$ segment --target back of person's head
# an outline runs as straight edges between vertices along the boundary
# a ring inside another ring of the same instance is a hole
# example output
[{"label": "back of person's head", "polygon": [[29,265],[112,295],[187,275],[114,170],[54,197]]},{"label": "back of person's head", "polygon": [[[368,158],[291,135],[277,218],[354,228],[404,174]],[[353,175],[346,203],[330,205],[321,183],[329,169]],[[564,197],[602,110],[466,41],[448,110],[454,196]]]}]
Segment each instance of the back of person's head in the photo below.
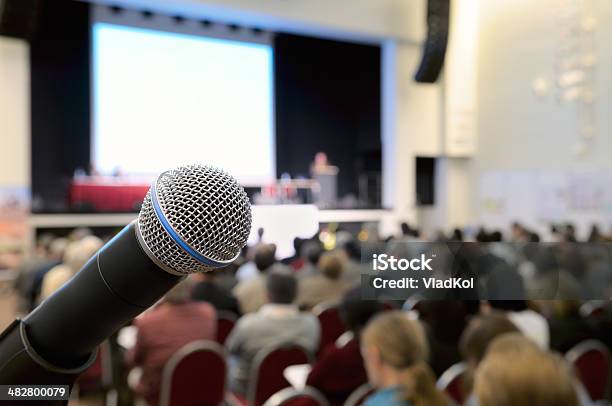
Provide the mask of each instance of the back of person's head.
[{"label": "back of person's head", "polygon": [[186,302],[190,301],[190,296],[191,284],[186,280],[185,280],[178,283],[175,287],[168,291],[164,297],[164,301],[169,303],[176,304],[186,303]]},{"label": "back of person's head", "polygon": [[254,262],[257,269],[261,272],[265,272],[269,268],[275,263],[276,247],[274,244],[262,244],[256,247],[254,257]]},{"label": "back of person's head", "polygon": [[36,249],[39,255],[44,256],[48,254],[49,252],[51,243],[56,239],[54,235],[51,233],[44,233],[39,236],[38,237],[36,241]]},{"label": "back of person's head", "polygon": [[301,248],[301,257],[309,263],[313,265],[317,264],[323,252],[323,248],[319,240],[312,239],[304,242]]},{"label": "back of person's head", "polygon": [[549,246],[545,246],[537,248],[533,256],[533,263],[538,274],[544,275],[545,274],[550,274],[559,271],[559,263],[555,252],[553,247]]},{"label": "back of person's head", "polygon": [[63,258],[63,262],[72,269],[73,272],[78,272],[87,262],[103,245],[102,240],[97,237],[89,235],[81,239],[68,244],[65,250]]},{"label": "back of person's head", "polygon": [[268,274],[266,282],[266,287],[268,299],[270,303],[281,304],[291,304],[295,301],[297,294],[297,279],[290,271],[284,270],[273,270]]},{"label": "back of person's head", "polygon": [[531,352],[541,352],[540,348],[531,340],[521,333],[517,332],[513,332],[509,333],[505,333],[498,336],[489,344],[485,354],[485,359],[488,354],[499,354],[504,353],[509,355],[516,354],[521,354]]},{"label": "back of person's head", "polygon": [[361,251],[359,242],[354,239],[352,239],[346,242],[345,242],[342,248],[348,258],[351,260],[359,262],[361,259]]},{"label": "back of person's head", "polygon": [[[528,309],[527,301],[523,300],[489,300],[487,301],[491,308],[499,311],[518,312],[523,311]],[[519,289],[515,289],[514,291],[519,291]]]},{"label": "back of person's head", "polygon": [[50,242],[48,250],[48,254],[51,259],[57,260],[61,260],[63,257],[66,249],[68,245],[68,240],[65,238],[55,238]]},{"label": "back of person's head", "polygon": [[450,236],[451,241],[463,241],[463,232],[461,229],[457,228],[455,228],[452,233],[451,238]]},{"label": "back of person's head", "polygon": [[495,242],[499,242],[503,241],[503,236],[501,232],[502,231],[496,230],[490,234],[490,241]]},{"label": "back of person's head", "polygon": [[293,241],[293,247],[295,251],[295,256],[298,257],[301,250],[302,246],[305,240],[299,237],[295,237]]},{"label": "back of person's head", "polygon": [[81,228],[76,228],[69,234],[68,239],[71,241],[77,241],[92,235],[92,231],[88,228],[84,227],[79,227]]},{"label": "back of person's head", "polygon": [[328,252],[323,254],[318,262],[318,266],[322,274],[326,277],[330,279],[335,280],[339,279],[341,275],[344,270],[345,265],[342,256],[337,252]]},{"label": "back of person's head", "polygon": [[474,388],[474,392],[480,406],[512,406],[519,405],[542,406],[575,406],[579,404],[575,390],[572,376],[569,368],[562,358],[539,350],[525,339],[513,336],[501,336],[492,343],[486,356],[476,371]]},{"label": "back of person's head", "polygon": [[435,377],[427,362],[429,351],[428,345],[424,329],[418,321],[410,319],[405,313],[398,311],[388,311],[381,314],[369,322],[362,335],[362,348],[364,348],[364,358],[370,383],[376,387],[380,386],[379,369],[387,367],[399,374],[401,395],[404,400],[415,406],[440,406],[447,405],[447,400],[442,393],[437,390],[435,383]]},{"label": "back of person's head", "polygon": [[481,362],[484,357],[488,347],[493,340],[497,337],[507,333],[519,333],[519,329],[503,314],[497,313],[478,316],[471,320],[462,335],[459,344],[461,353],[464,359],[474,366]]},{"label": "back of person's head", "polygon": [[383,306],[380,302],[373,300],[365,300],[361,298],[361,288],[355,288],[344,295],[339,307],[339,311],[341,319],[348,330],[353,332],[358,337],[360,333],[374,315],[383,310]]}]

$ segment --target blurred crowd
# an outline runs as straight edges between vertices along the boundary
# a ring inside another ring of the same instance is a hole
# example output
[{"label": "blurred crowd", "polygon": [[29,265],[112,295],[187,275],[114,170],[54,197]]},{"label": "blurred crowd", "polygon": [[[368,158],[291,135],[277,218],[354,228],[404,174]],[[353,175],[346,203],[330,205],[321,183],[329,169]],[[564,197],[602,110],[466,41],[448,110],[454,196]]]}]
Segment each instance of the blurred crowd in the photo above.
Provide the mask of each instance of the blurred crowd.
[{"label": "blurred crowd", "polygon": [[[295,254],[287,258],[277,258],[275,244],[265,243],[265,229],[259,232],[260,242],[245,248],[236,262],[218,271],[191,275],[126,328],[133,332],[132,340],[122,340],[120,332],[110,338],[113,366],[112,385],[124,405],[134,401],[154,405],[159,404],[164,369],[172,355],[189,343],[203,339],[223,345],[229,367],[228,390],[237,403],[245,404],[253,376],[254,361],[263,350],[290,344],[303,348],[313,359],[304,384],[319,391],[331,405],[342,405],[355,390],[368,383],[371,389],[364,405],[448,405],[454,400],[435,382],[454,366],[463,365],[466,373],[460,388],[463,404],[496,405],[590,405],[589,385],[562,356],[584,340],[596,340],[612,348],[612,307],[609,301],[588,301],[594,290],[610,299],[612,292],[600,290],[612,285],[612,255],[604,243],[612,240],[593,227],[587,241],[598,245],[578,244],[575,229],[569,224],[550,228],[557,243],[568,243],[552,249],[528,244],[541,241],[538,234],[515,222],[505,239],[502,231],[481,229],[467,238],[460,229],[435,235],[436,242],[486,241],[486,250],[466,259],[477,263],[477,269],[500,269],[545,283],[550,270],[555,269],[555,289],[577,289],[571,300],[493,300],[476,296],[467,298],[449,290],[435,300],[417,294],[405,300],[363,300],[360,285],[368,266],[362,262],[362,245],[380,240],[368,226],[356,234],[342,229],[326,230],[308,239],[294,239]],[[29,312],[70,279],[105,242],[80,228],[64,238],[41,234],[34,254],[21,262],[14,285],[19,301],[19,313]],[[329,308],[337,309],[344,333],[329,343],[319,315]],[[419,230],[403,223],[397,237],[389,237],[385,242],[422,240]],[[219,338],[219,319],[232,319],[233,326],[226,336]],[[521,250],[510,250],[504,240],[523,245]],[[110,388],[92,385],[92,393]]]}]

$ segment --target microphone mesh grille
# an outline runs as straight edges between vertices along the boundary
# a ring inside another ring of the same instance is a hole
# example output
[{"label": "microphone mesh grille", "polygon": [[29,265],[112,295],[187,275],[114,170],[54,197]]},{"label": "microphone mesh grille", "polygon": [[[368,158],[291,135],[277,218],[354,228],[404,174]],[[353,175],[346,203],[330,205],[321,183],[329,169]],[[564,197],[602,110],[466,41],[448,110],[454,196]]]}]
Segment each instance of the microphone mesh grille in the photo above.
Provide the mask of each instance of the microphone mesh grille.
[{"label": "microphone mesh grille", "polygon": [[[160,208],[168,222],[181,239],[200,255],[217,262],[226,262],[236,257],[247,241],[251,226],[251,211],[248,198],[244,190],[233,177],[221,170],[210,166],[190,165],[171,170],[160,175],[156,183],[156,193]],[[199,262],[181,248],[170,236],[163,227],[158,218],[152,202],[150,190],[144,200],[138,219],[139,232],[148,249],[158,261],[175,271],[183,274],[210,270],[211,267]]]}]

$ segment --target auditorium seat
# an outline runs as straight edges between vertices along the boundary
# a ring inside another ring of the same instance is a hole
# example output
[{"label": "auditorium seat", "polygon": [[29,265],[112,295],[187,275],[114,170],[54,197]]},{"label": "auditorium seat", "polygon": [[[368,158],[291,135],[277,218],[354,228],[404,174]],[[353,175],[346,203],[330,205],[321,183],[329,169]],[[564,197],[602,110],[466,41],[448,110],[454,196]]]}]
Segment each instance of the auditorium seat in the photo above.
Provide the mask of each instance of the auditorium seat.
[{"label": "auditorium seat", "polygon": [[108,340],[106,340],[98,347],[98,351],[94,363],[84,372],[80,375],[76,383],[78,395],[88,394],[102,391],[103,393],[111,389],[113,384],[112,380],[112,362],[110,346]]},{"label": "auditorium seat", "polygon": [[595,301],[589,301],[582,304],[579,310],[581,316],[588,318],[592,318],[602,316],[606,313],[606,306],[607,302],[605,301],[593,300]]},{"label": "auditorium seat", "polygon": [[345,331],[345,327],[340,317],[339,310],[337,304],[328,304],[324,303],[317,306],[313,309],[313,312],[317,317],[319,321],[321,330],[321,334],[319,348],[317,355],[320,355],[327,345],[333,344]]},{"label": "auditorium seat", "polygon": [[302,390],[298,390],[292,387],[288,387],[277,392],[266,401],[263,406],[328,406],[329,404],[323,395],[317,390],[311,387],[306,387]]},{"label": "auditorium seat", "polygon": [[449,367],[440,377],[437,382],[436,386],[458,404],[463,404],[465,397],[463,385],[463,381],[466,370],[466,365],[462,361]]},{"label": "auditorium seat", "polygon": [[247,391],[247,402],[249,406],[260,406],[264,404],[267,399],[280,390],[292,386],[283,375],[284,371],[288,366],[302,364],[311,364],[313,360],[309,352],[302,347],[294,344],[285,344],[275,347],[265,348],[258,352],[252,363]]},{"label": "auditorium seat", "polygon": [[369,383],[365,383],[354,390],[349,396],[345,402],[343,406],[358,406],[363,404],[364,402],[375,390]]},{"label": "auditorium seat", "polygon": [[596,340],[585,340],[575,346],[566,353],[566,358],[574,367],[577,374],[593,401],[599,401],[605,399],[609,373],[610,369],[610,353],[607,347],[602,343]]},{"label": "auditorium seat", "polygon": [[347,331],[337,338],[334,344],[337,348],[341,348],[345,346],[353,340],[355,339],[354,333],[351,331]]},{"label": "auditorium seat", "polygon": [[226,311],[217,311],[217,325],[216,340],[219,344],[224,345],[227,338],[233,329],[238,318],[238,316],[232,312]]},{"label": "auditorium seat", "polygon": [[224,402],[226,395],[225,387],[226,383],[227,367],[225,359],[225,351],[218,343],[204,340],[198,340],[185,345],[171,357],[164,367],[160,393],[160,406],[217,406]]}]

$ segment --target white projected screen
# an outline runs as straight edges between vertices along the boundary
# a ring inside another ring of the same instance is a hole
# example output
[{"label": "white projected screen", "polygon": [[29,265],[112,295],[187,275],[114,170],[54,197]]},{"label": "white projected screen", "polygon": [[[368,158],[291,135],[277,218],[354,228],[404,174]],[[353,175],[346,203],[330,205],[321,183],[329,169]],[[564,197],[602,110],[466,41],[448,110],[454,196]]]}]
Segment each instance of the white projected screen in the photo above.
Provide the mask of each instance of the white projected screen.
[{"label": "white projected screen", "polygon": [[196,163],[211,164],[225,169],[245,184],[261,184],[275,177],[274,135],[273,126],[273,51],[270,45],[180,34],[97,22],[93,26],[93,117],[92,162],[97,171],[105,175],[117,171],[129,175],[150,175],[183,164]]}]

